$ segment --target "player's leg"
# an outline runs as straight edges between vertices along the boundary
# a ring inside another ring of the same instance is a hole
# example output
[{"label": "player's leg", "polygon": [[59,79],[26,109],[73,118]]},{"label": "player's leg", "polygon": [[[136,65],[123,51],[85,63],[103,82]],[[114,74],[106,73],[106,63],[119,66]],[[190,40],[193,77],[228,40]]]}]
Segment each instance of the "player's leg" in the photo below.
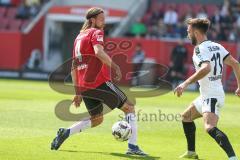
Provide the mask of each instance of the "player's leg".
[{"label": "player's leg", "polygon": [[[125,118],[126,120],[130,125],[132,129],[132,135],[129,139],[129,144],[128,146],[129,148],[127,153],[135,154],[140,155],[147,155],[142,151],[140,150],[137,144],[137,125],[134,107],[134,105],[128,101],[126,96],[122,90],[120,89],[114,84],[110,82],[106,82],[104,86],[103,84],[100,88],[102,90],[106,91],[106,94],[102,94],[102,98],[100,99],[103,99],[105,104],[110,108],[112,109],[117,108],[121,109],[125,114]],[[108,96],[113,95],[112,98]]]},{"label": "player's leg", "polygon": [[205,112],[203,113],[204,127],[207,133],[218,143],[221,148],[225,151],[229,158],[229,160],[237,160],[237,158],[230,142],[226,134],[217,128],[218,119],[218,115],[215,113],[214,112],[215,108],[214,110],[215,105],[210,108],[212,108],[212,112]]},{"label": "player's leg", "polygon": [[57,133],[57,136],[56,136],[51,144],[51,149],[54,150],[58,150],[59,148],[63,143],[69,136],[74,134],[79,133],[88,128],[95,127],[99,125],[103,122],[103,113],[102,115],[103,107],[101,101],[95,99],[83,97],[84,102],[90,115],[90,118],[88,117],[78,122],[77,122],[70,127],[68,128],[60,128]]},{"label": "player's leg", "polygon": [[125,120],[130,124],[132,131],[132,136],[130,137],[128,142],[130,143],[128,144],[137,145],[137,127],[135,114],[135,110],[134,105],[127,100],[120,109],[125,113]]},{"label": "player's leg", "polygon": [[199,96],[194,102],[190,104],[188,108],[182,113],[182,122],[183,128],[187,142],[187,152],[180,156],[180,158],[185,158],[198,159],[198,156],[195,151],[195,141],[196,127],[194,121],[196,119],[202,117],[202,116],[198,110],[196,109],[201,107],[201,100]]},{"label": "player's leg", "polygon": [[147,154],[142,151],[137,144],[137,122],[135,114],[135,108],[133,104],[129,101],[127,100],[122,106],[120,109],[125,113],[125,117],[126,121],[130,124],[132,130],[132,134],[128,141],[128,152],[127,150],[126,154],[132,154],[146,156]]},{"label": "player's leg", "polygon": [[99,125],[103,122],[103,116],[102,111],[103,113],[103,107],[102,102],[96,99],[91,98],[83,97],[83,100],[91,118],[87,117],[81,121],[77,122],[67,129],[71,130],[70,131],[70,135],[72,135],[81,132],[86,129],[95,127]]},{"label": "player's leg", "polygon": [[68,135],[72,135],[78,133],[79,133],[88,128],[92,128],[97,126],[101,124],[103,121],[103,115],[101,114],[97,114],[99,115],[94,115],[90,117],[92,118],[87,118],[81,121],[77,122],[67,129],[71,130],[70,131],[70,134]]}]

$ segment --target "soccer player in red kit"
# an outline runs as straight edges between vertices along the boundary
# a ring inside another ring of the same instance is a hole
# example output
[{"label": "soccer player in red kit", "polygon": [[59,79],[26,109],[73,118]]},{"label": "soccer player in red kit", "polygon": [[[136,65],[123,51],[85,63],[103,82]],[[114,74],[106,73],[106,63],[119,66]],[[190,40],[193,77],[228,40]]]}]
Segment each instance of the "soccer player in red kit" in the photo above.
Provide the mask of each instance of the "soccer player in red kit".
[{"label": "soccer player in red kit", "polygon": [[86,14],[86,20],[79,34],[75,40],[74,45],[73,54],[72,77],[76,92],[73,102],[76,107],[79,107],[82,100],[83,100],[91,118],[87,118],[74,124],[68,128],[60,128],[55,139],[53,141],[51,145],[51,150],[57,150],[61,145],[69,136],[83,131],[88,128],[100,125],[103,121],[103,103],[113,110],[114,108],[118,108],[124,112],[128,123],[129,123],[132,129],[132,135],[128,141],[128,149],[126,154],[140,155],[145,156],[147,155],[137,146],[137,127],[134,106],[127,98],[125,94],[114,84],[111,81],[110,73],[109,69],[112,69],[116,74],[115,80],[120,80],[122,76],[119,66],[114,63],[104,50],[104,35],[103,31],[105,23],[104,11],[100,8],[94,8],[89,9]]}]

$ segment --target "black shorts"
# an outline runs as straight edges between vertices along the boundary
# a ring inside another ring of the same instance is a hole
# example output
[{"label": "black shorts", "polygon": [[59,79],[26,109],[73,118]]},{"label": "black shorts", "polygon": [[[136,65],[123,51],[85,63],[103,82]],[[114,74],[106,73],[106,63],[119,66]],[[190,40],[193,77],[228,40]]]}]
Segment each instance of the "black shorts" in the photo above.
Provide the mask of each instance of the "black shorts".
[{"label": "black shorts", "polygon": [[102,114],[103,110],[103,103],[105,104],[111,109],[119,108],[120,109],[126,101],[127,99],[126,95],[115,85],[112,82],[108,81],[99,86],[95,89],[91,89],[83,92],[82,93],[83,100],[88,111],[91,116]]}]

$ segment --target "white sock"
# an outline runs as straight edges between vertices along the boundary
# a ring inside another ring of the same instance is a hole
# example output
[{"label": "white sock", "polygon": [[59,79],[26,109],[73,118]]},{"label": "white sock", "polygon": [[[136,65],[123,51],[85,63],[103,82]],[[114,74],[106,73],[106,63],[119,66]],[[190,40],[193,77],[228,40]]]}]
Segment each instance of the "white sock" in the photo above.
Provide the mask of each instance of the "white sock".
[{"label": "white sock", "polygon": [[238,159],[235,155],[234,157],[230,157],[229,160],[238,160]]},{"label": "white sock", "polygon": [[128,143],[135,145],[137,145],[137,126],[136,117],[134,113],[130,113],[126,114],[126,118],[125,116],[127,122],[129,123],[132,129],[132,134],[128,141]]},{"label": "white sock", "polygon": [[91,127],[91,120],[90,119],[86,119],[81,121],[80,121],[74,124],[70,127],[67,129],[70,129],[70,135],[81,132],[82,131],[86,129]]}]

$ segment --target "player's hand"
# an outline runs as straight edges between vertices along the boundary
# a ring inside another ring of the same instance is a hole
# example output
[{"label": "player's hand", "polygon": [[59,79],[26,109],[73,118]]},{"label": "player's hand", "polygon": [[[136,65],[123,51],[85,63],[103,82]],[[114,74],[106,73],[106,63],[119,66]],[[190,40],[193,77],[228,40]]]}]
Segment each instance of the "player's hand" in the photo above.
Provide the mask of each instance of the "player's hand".
[{"label": "player's hand", "polygon": [[82,101],[82,96],[80,95],[75,95],[73,100],[72,101],[76,108],[79,107]]},{"label": "player's hand", "polygon": [[239,97],[240,97],[240,88],[237,88],[236,92],[235,90],[235,95]]},{"label": "player's hand", "polygon": [[185,82],[182,83],[175,88],[174,91],[174,96],[176,93],[179,98],[183,93],[186,88],[187,88],[188,84]]},{"label": "player's hand", "polygon": [[115,79],[116,81],[120,81],[122,77],[122,74],[119,66],[118,66],[116,67],[115,68],[116,75]]}]

